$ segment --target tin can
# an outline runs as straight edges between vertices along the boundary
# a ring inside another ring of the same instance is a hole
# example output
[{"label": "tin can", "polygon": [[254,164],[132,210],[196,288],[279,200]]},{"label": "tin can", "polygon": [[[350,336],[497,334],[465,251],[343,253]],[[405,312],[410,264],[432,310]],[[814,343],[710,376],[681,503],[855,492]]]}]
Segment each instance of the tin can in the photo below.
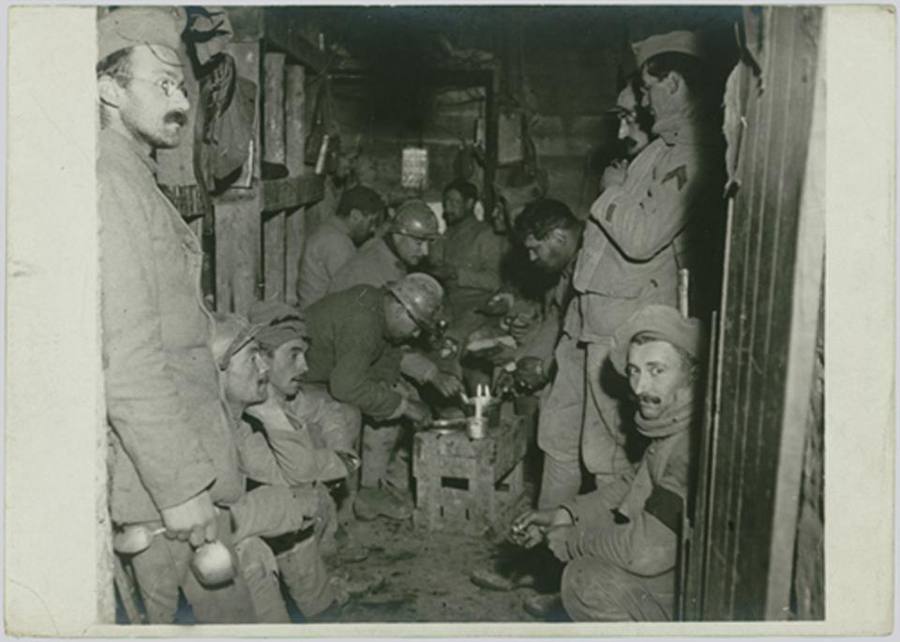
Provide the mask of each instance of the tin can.
[{"label": "tin can", "polygon": [[469,417],[467,424],[467,436],[473,440],[479,440],[485,438],[488,424],[486,416],[478,418],[474,417]]}]

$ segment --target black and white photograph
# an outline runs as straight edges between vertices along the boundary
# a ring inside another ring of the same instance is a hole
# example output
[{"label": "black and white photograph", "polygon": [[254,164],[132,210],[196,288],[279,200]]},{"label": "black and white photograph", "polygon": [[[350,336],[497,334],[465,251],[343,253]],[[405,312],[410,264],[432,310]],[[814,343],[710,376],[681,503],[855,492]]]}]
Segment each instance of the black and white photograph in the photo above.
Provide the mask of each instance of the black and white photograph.
[{"label": "black and white photograph", "polygon": [[[860,530],[871,528],[828,502],[847,474],[832,466],[832,430],[865,438],[864,425],[826,422],[827,315],[835,305],[826,276],[826,213],[831,134],[829,7],[814,5],[143,5],[70,7],[89,18],[89,57],[76,82],[91,103],[93,151],[78,151],[90,211],[80,287],[88,301],[71,315],[94,359],[83,374],[97,421],[76,427],[91,495],[78,522],[85,546],[62,545],[92,568],[84,587],[95,603],[94,622],[129,637],[156,625],[223,625],[221,636],[268,630],[229,625],[408,625],[407,635],[430,623],[554,624],[542,634],[569,635],[571,623],[596,623],[579,634],[604,634],[599,623],[827,623],[831,606],[831,519]],[[21,486],[7,489],[7,592],[7,626],[35,593],[53,619],[53,596],[19,579],[9,543]],[[870,438],[884,459],[867,462],[885,478],[871,491],[892,506],[893,427],[873,425]],[[7,253],[8,311],[33,272],[28,253]],[[887,380],[872,392],[892,415],[894,338],[886,336]],[[893,121],[883,141],[860,139],[858,154],[881,148],[893,183]],[[862,258],[828,251],[828,266],[855,275]],[[889,554],[893,512],[868,533]],[[14,318],[7,327],[7,354],[16,362],[18,345]],[[28,479],[7,450],[7,479]],[[893,215],[871,220],[893,241]],[[70,630],[17,624],[19,634]],[[870,622],[873,632],[890,632],[890,615]],[[892,48],[895,17],[889,7],[883,15]],[[828,395],[852,396],[828,378]],[[878,273],[892,291],[893,267]]]}]

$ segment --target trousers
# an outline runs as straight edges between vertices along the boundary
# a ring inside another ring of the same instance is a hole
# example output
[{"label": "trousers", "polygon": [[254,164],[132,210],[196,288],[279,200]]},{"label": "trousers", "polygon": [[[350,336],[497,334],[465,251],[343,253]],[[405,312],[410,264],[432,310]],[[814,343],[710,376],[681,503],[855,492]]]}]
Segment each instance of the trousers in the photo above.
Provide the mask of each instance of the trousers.
[{"label": "trousers", "polygon": [[[209,588],[202,585],[190,569],[194,551],[188,542],[170,539],[160,535],[152,539],[151,546],[132,558],[136,584],[142,596],[150,623],[168,624],[174,622],[177,611],[180,587],[191,607],[197,623],[249,623],[258,621],[247,584],[240,572],[233,581],[220,586]],[[223,510],[218,513],[218,539],[236,555],[233,545],[229,511]],[[152,523],[149,527],[156,528],[160,523]]]},{"label": "trousers", "polygon": [[562,578],[561,595],[564,608],[573,621],[671,621],[675,612],[675,570],[651,577],[637,576],[622,569],[605,559],[597,557],[585,557],[573,560],[565,568]]},{"label": "trousers", "polygon": [[607,358],[612,346],[611,339],[606,341],[585,344],[586,357],[585,370],[586,390],[584,416],[581,434],[581,445],[582,457],[586,468],[595,478],[598,487],[605,485],[631,466],[625,447],[626,442],[621,415],[620,399],[626,392],[626,383],[623,377],[616,372]]},{"label": "trousers", "polygon": [[541,401],[538,421],[537,442],[544,455],[544,460],[538,507],[542,509],[553,508],[576,496],[580,488],[581,476],[579,457],[579,445],[584,414],[585,398],[584,374],[586,357],[584,348],[571,336],[563,333],[555,349],[556,373],[549,389]]},{"label": "trousers", "polygon": [[397,422],[392,424],[377,426],[367,425],[363,427],[362,450],[362,465],[360,485],[364,488],[377,488],[382,483],[400,490],[409,489],[409,456],[405,449],[400,447],[405,428]]},{"label": "trousers", "polygon": [[240,541],[235,547],[238,556],[239,566],[248,587],[255,612],[260,623],[289,623],[290,619],[286,606],[281,594],[278,572],[278,564],[271,548],[259,537],[249,537]]},{"label": "trousers", "polygon": [[276,555],[278,568],[289,593],[302,614],[308,618],[319,614],[331,605],[335,598],[333,587],[318,548],[318,538],[312,533],[303,538],[287,551]]}]

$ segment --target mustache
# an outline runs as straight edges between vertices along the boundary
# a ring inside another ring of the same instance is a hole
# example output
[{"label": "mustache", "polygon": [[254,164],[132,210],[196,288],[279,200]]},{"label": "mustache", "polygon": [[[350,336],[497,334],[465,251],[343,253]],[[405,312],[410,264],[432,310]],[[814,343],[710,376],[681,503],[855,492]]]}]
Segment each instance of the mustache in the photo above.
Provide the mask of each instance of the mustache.
[{"label": "mustache", "polygon": [[182,126],[186,124],[188,119],[187,114],[182,111],[171,111],[166,114],[164,118],[164,123],[176,123]]}]

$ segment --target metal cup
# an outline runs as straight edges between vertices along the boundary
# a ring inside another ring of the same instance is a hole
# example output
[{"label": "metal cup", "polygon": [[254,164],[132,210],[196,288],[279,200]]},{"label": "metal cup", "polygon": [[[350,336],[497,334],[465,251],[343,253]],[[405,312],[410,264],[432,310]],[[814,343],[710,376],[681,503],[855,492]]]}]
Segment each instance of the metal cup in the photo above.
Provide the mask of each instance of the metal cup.
[{"label": "metal cup", "polygon": [[488,424],[487,418],[483,416],[481,417],[472,417],[468,418],[466,431],[469,438],[473,440],[479,440],[485,438]]}]

